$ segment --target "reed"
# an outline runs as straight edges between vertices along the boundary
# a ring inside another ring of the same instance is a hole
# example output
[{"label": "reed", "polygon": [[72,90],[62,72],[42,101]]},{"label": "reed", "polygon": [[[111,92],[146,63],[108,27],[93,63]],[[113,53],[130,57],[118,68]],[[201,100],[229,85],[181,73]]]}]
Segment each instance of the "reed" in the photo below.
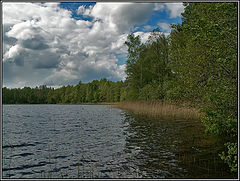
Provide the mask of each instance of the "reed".
[{"label": "reed", "polygon": [[134,112],[135,114],[152,116],[164,119],[195,119],[199,120],[202,115],[198,109],[185,105],[175,105],[171,103],[164,101],[137,101],[133,102],[120,102],[114,105],[114,107],[115,107],[128,110]]}]

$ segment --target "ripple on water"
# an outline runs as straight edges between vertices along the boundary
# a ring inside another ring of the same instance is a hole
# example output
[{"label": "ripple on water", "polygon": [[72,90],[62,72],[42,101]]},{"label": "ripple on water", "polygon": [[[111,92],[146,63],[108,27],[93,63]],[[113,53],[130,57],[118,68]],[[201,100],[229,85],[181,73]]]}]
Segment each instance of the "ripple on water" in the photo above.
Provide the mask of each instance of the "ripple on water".
[{"label": "ripple on water", "polygon": [[23,147],[32,146],[36,146],[36,144],[27,143],[23,143],[21,144],[15,144],[11,145],[10,143],[10,145],[6,145],[2,146],[3,150],[5,148],[12,148]]},{"label": "ripple on water", "polygon": [[[92,176],[95,178],[185,178],[191,176],[194,178],[208,175],[219,179],[219,173],[223,173],[227,177],[229,173],[222,171],[218,172],[211,170],[208,172],[203,170],[199,171],[197,167],[193,165],[188,166],[181,157],[185,158],[184,154],[188,153],[189,158],[195,156],[197,152],[204,158],[204,154],[216,151],[216,142],[204,140],[205,145],[185,145],[190,144],[189,139],[195,132],[196,122],[189,122],[178,120],[175,122],[171,120],[164,121],[147,118],[130,114],[122,110],[113,108],[107,105],[13,105],[8,106],[4,105],[3,114],[3,178],[46,178],[46,173],[51,172],[53,178],[84,178],[82,177],[91,178],[89,171],[93,170]],[[200,150],[192,152],[193,148],[197,148]],[[224,168],[223,164],[219,164],[219,168]],[[200,141],[202,136],[196,135]]]}]

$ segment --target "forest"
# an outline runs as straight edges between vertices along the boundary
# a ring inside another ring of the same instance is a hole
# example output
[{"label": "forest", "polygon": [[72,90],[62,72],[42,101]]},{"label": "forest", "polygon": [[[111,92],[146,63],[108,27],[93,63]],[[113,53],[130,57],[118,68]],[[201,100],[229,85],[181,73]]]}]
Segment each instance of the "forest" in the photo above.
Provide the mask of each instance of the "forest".
[{"label": "forest", "polygon": [[182,14],[182,24],[171,25],[172,30],[169,36],[165,36],[159,29],[154,29],[146,42],[142,43],[140,36],[134,36],[134,34],[129,34],[125,44],[128,49],[128,55],[126,65],[126,71],[127,77],[125,81],[113,82],[106,79],[97,80],[87,83],[80,82],[74,86],[65,86],[55,89],[43,85],[35,88],[28,87],[11,89],[3,87],[3,104],[35,104],[78,103],[88,103],[130,101],[145,100],[145,101],[158,100],[170,100],[179,104],[185,102],[189,102],[193,105],[201,110],[205,115],[200,119],[206,127],[206,132],[219,135],[228,138],[225,144],[226,150],[218,155],[228,164],[231,171],[237,172],[237,137],[238,132],[237,128],[238,120],[238,67],[238,22],[237,3],[184,3],[185,10]]}]

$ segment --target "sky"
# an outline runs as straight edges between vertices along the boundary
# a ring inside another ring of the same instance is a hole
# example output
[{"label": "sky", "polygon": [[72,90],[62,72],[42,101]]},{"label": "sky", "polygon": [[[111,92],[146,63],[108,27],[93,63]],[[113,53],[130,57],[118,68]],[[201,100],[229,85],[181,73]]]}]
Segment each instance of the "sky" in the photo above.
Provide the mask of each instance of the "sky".
[{"label": "sky", "polygon": [[59,87],[65,85],[76,85],[80,80],[85,83],[103,78],[113,81],[125,80],[126,76],[125,72],[127,56],[127,47],[123,44],[127,39],[128,34],[133,33],[140,36],[143,43],[147,41],[148,37],[154,28],[159,28],[166,36],[171,32],[169,24],[181,24],[181,14],[184,10],[182,3],[95,3],[80,3],[76,2],[60,3],[9,3],[5,2],[2,4],[3,14],[3,64],[3,87],[13,88],[34,87],[41,85],[45,85],[53,87]]}]

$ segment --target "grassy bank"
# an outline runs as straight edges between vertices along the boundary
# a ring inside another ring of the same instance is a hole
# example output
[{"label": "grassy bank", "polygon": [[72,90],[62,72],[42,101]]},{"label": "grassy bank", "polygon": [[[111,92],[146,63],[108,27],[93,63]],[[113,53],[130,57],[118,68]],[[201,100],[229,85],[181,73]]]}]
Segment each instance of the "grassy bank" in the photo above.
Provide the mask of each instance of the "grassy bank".
[{"label": "grassy bank", "polygon": [[80,103],[58,103],[56,104],[61,104],[66,105],[73,104],[88,105],[116,105],[120,103],[116,102],[87,102],[83,103],[79,102]]},{"label": "grassy bank", "polygon": [[134,112],[135,114],[146,115],[157,117],[159,117],[163,119],[199,119],[202,115],[198,109],[190,107],[186,105],[175,105],[171,103],[164,101],[135,101],[133,102],[120,102],[114,105],[114,107],[116,107]]}]

